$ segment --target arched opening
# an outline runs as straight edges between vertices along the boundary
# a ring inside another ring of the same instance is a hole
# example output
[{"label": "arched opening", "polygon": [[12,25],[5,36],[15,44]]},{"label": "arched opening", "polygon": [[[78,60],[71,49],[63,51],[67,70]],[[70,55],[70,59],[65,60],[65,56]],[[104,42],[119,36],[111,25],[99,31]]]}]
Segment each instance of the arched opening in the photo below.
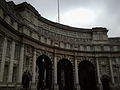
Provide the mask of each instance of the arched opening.
[{"label": "arched opening", "polygon": [[38,72],[39,73],[38,78],[39,81],[38,82],[37,88],[38,90],[42,90],[46,89],[51,90],[52,80],[52,65],[51,61],[49,57],[45,55],[40,55],[42,56],[39,56],[36,62],[38,69],[39,69]]},{"label": "arched opening", "polygon": [[97,90],[96,85],[95,71],[94,65],[90,62],[88,61],[83,61],[79,64],[78,68],[79,78],[79,82],[81,89],[82,90]]},{"label": "arched opening", "polygon": [[109,77],[105,75],[106,76],[102,76],[101,80],[103,88],[103,90],[110,90],[110,78]]},{"label": "arched opening", "polygon": [[57,70],[58,68],[57,72],[57,76],[58,80],[59,90],[73,90],[73,84],[74,86],[73,77],[73,69],[72,65],[70,61],[66,59],[63,59],[59,61],[57,67],[58,67]]}]

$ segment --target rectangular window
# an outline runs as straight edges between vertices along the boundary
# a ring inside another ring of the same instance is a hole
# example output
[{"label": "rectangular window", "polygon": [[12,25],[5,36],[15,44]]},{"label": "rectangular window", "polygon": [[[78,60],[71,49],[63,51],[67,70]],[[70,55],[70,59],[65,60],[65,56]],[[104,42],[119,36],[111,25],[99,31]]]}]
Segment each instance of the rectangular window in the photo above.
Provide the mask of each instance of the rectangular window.
[{"label": "rectangular window", "polygon": [[17,42],[15,46],[15,59],[19,59],[20,55],[20,46]]},{"label": "rectangular window", "polygon": [[4,71],[3,82],[7,82],[8,78],[8,72],[9,68],[8,64],[5,64]]},{"label": "rectangular window", "polygon": [[17,67],[15,66],[14,65],[13,70],[12,81],[15,82],[17,81]]},{"label": "rectangular window", "polygon": [[3,40],[4,42],[3,36],[0,35],[0,58],[1,58],[3,47]]},{"label": "rectangular window", "polygon": [[8,40],[7,45],[7,49],[6,56],[9,57],[10,57],[11,51],[11,42],[12,41]]}]

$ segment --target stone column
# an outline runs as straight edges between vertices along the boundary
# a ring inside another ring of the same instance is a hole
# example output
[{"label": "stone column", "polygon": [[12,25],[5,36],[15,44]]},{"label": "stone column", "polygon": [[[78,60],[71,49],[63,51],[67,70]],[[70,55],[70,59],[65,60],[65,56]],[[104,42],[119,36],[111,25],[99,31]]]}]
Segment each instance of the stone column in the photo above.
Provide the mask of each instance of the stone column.
[{"label": "stone column", "polygon": [[75,59],[75,86],[76,90],[80,90],[79,80],[78,71],[78,66],[76,58]]},{"label": "stone column", "polygon": [[112,80],[111,89],[114,90],[114,84],[115,84],[113,72],[112,63],[112,59],[109,58],[109,64],[111,77]]},{"label": "stone column", "polygon": [[99,62],[99,58],[96,58],[96,62],[97,72],[98,82],[98,86],[99,90],[102,90],[102,85],[100,77],[100,73]]},{"label": "stone column", "polygon": [[10,62],[8,74],[8,82],[12,82],[13,69],[14,58],[15,50],[15,41],[12,41],[11,54],[10,58]]},{"label": "stone column", "polygon": [[110,72],[111,74],[112,84],[114,84],[114,78],[112,65],[111,59],[109,59]]},{"label": "stone column", "polygon": [[32,76],[32,83],[35,84],[35,80],[36,72],[36,49],[34,49],[33,59],[33,63],[32,72],[33,73]]},{"label": "stone column", "polygon": [[59,88],[57,82],[57,57],[55,55],[54,60],[54,90],[58,90]]},{"label": "stone column", "polygon": [[24,56],[24,44],[21,45],[20,54],[19,66],[18,73],[18,83],[21,83],[22,81],[23,68],[23,64]]},{"label": "stone column", "polygon": [[7,48],[7,38],[5,36],[3,44],[2,57],[0,70],[0,82],[4,81],[3,80],[3,76],[5,63],[6,54]]}]

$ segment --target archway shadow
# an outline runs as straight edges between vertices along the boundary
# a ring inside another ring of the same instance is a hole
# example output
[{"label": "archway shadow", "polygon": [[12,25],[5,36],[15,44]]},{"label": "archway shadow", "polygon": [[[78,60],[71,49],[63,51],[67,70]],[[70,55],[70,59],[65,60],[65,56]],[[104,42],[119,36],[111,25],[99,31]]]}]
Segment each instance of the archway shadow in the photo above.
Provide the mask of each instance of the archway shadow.
[{"label": "archway shadow", "polygon": [[104,74],[101,78],[102,86],[103,86],[103,90],[110,90],[110,83],[111,81],[109,76],[105,75]]},{"label": "archway shadow", "polygon": [[87,61],[84,61],[80,62],[80,63],[78,67],[79,78],[79,82],[81,89],[82,90],[97,90],[96,81],[95,68],[94,66],[91,62]]},{"label": "archway shadow", "polygon": [[46,89],[51,90],[52,82],[52,65],[51,61],[49,57],[45,55],[42,55],[38,57],[36,61],[37,66],[39,70],[38,71],[38,75],[39,73],[38,77],[38,81],[37,90],[42,90]]},{"label": "archway shadow", "polygon": [[57,71],[58,78],[57,76],[58,80],[59,90],[73,90],[74,83],[73,80],[73,69],[72,65],[70,61],[66,59],[63,59],[59,61],[57,67],[58,71],[57,69],[58,73]]}]

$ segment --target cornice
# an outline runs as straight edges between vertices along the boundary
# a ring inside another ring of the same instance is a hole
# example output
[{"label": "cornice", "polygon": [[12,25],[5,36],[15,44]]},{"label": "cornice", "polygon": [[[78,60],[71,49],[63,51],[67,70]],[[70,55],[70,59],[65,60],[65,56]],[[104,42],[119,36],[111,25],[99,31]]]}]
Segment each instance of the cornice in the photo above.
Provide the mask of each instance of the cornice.
[{"label": "cornice", "polygon": [[73,27],[66,25],[61,24],[56,22],[53,22],[41,16],[35,8],[31,5],[26,2],[23,2],[23,3],[16,5],[15,10],[17,11],[21,11],[27,9],[34,13],[38,18],[38,20],[39,20],[47,24],[55,27],[58,28],[71,31],[78,32],[91,32],[92,30],[93,29],[89,29],[81,28]]}]

